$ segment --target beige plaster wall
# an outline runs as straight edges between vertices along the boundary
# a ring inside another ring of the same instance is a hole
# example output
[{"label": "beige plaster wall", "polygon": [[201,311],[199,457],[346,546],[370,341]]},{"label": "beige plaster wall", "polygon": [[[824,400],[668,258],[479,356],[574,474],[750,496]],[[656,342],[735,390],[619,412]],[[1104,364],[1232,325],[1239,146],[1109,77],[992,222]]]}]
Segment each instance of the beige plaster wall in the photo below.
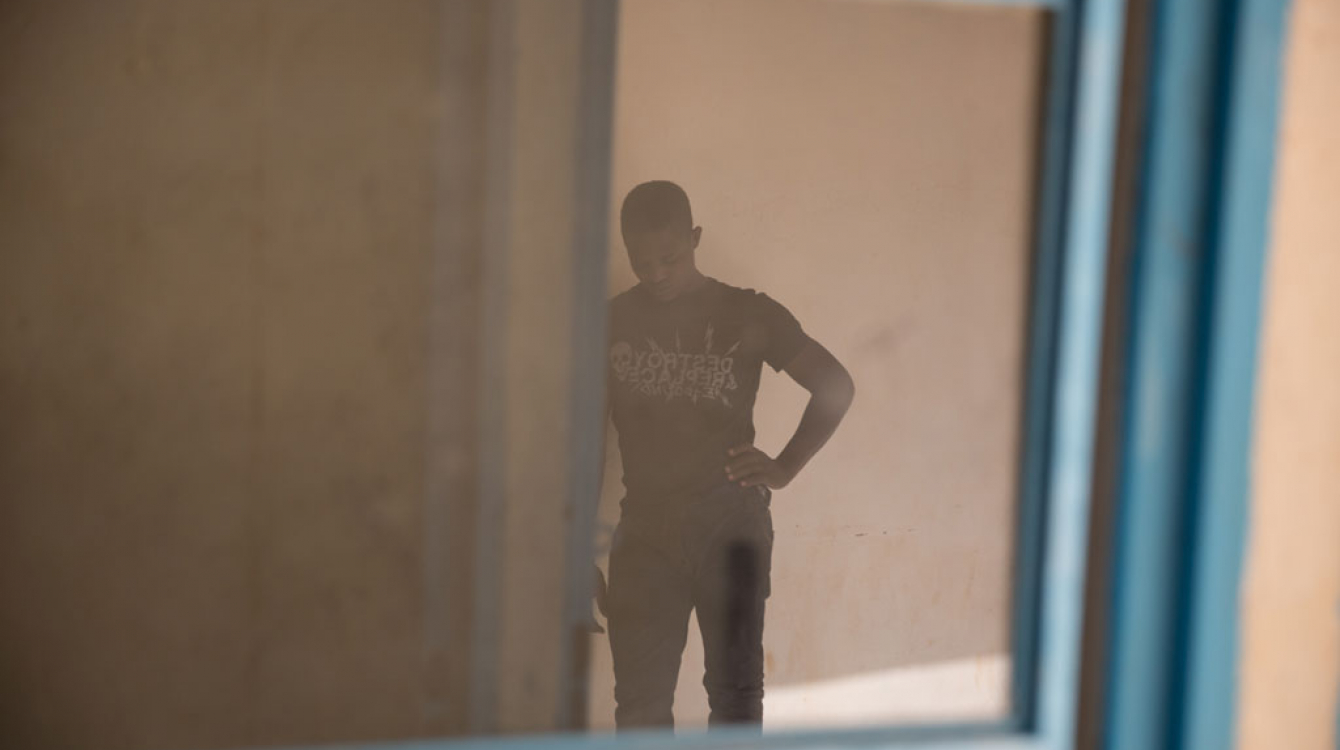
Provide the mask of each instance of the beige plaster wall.
[{"label": "beige plaster wall", "polygon": [[0,747],[186,748],[403,736],[421,731],[421,517],[427,311],[440,17],[434,2],[101,0],[63,4],[16,0],[0,7],[0,476]]},{"label": "beige plaster wall", "polygon": [[[1042,23],[1039,13],[1026,9],[818,0],[624,0],[621,10],[613,183],[614,206],[630,188],[645,179],[673,179],[687,188],[704,235],[698,258],[705,272],[731,284],[762,289],[789,307],[809,332],[847,364],[857,382],[857,400],[839,433],[796,482],[773,498],[777,542],[765,642],[769,693],[949,664],[958,670],[947,680],[899,682],[912,704],[857,690],[842,721],[990,715],[1004,710],[1018,418]],[[784,377],[768,373],[757,406],[760,447],[775,454],[789,437],[804,405],[804,392]],[[686,726],[705,717],[700,646],[692,639],[681,674],[676,713]],[[613,717],[607,641],[593,645],[592,724],[608,727]],[[611,253],[611,292],[633,283],[615,225]],[[617,457],[610,458],[604,517],[612,519],[619,494]]]},{"label": "beige plaster wall", "polygon": [[1335,219],[1340,197],[1340,4],[1332,0],[1294,0],[1285,61],[1272,239],[1264,308],[1251,518],[1243,593],[1239,746],[1245,749],[1332,750],[1340,704],[1340,296],[1340,228]]}]

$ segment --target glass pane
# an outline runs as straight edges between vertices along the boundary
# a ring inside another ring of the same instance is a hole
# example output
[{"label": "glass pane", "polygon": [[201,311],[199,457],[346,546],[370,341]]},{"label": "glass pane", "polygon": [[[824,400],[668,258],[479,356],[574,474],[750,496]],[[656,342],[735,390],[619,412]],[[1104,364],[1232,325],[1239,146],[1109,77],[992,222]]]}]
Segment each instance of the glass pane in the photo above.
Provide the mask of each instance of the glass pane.
[{"label": "glass pane", "polygon": [[[670,689],[678,728],[755,715],[760,667],[767,729],[1002,718],[1009,710],[1011,581],[1045,14],[1038,9],[828,0],[623,0],[620,6],[609,268],[611,309],[609,394],[614,407],[601,508],[601,551],[613,546],[611,634],[592,637],[588,721],[594,730],[625,724],[664,721]],[[830,351],[855,381],[855,400],[832,438],[788,485],[761,501],[745,492],[711,488],[703,473],[724,474],[729,443],[748,442],[748,403],[757,378],[753,445],[776,460],[796,432],[811,394],[784,373],[824,373],[822,357],[796,362],[804,336]],[[667,235],[653,232],[676,215],[673,188],[635,186],[660,179],[683,188],[693,220]],[[755,584],[768,590],[759,660],[754,617]],[[682,256],[693,243],[688,227],[702,227],[691,270]],[[683,624],[689,605],[712,622]],[[743,544],[744,583],[730,564]],[[723,585],[736,591],[723,604],[713,598]],[[762,506],[730,515],[722,505]],[[753,527],[770,522],[772,544]],[[621,659],[617,701],[613,658]],[[712,630],[735,631],[736,643]],[[765,293],[775,305],[738,288]]]},{"label": "glass pane", "polygon": [[[208,2],[11,0],[0,4],[0,630],[8,692],[0,748],[293,746],[614,727],[617,692],[646,723],[664,722],[670,698],[679,728],[702,726],[709,713],[698,612],[717,651],[709,679],[723,717],[757,719],[760,678],[765,729],[981,719],[1008,712],[1010,591],[1045,10],[860,0],[622,0],[618,10],[613,144],[594,143],[583,94],[601,92],[604,70],[584,69],[595,1],[467,0]],[[673,180],[691,201],[692,222],[642,215],[630,236],[641,284],[623,240],[622,201],[636,185]],[[605,617],[589,603],[591,519],[603,372],[614,409],[595,539],[609,582]],[[791,478],[834,420],[819,417],[783,458],[807,405],[808,391],[769,363],[824,393],[818,412],[842,412],[848,371],[856,396],[832,438]],[[572,241],[587,231],[589,174],[609,188],[609,245]],[[631,658],[616,691],[612,640],[627,636]],[[609,264],[609,288],[581,289],[592,262]],[[703,228],[689,275],[677,245]],[[635,290],[609,308],[610,340],[595,334],[607,298]],[[731,483],[762,469],[774,492]],[[610,144],[613,168],[587,166]],[[751,440],[761,453],[726,453]]]}]

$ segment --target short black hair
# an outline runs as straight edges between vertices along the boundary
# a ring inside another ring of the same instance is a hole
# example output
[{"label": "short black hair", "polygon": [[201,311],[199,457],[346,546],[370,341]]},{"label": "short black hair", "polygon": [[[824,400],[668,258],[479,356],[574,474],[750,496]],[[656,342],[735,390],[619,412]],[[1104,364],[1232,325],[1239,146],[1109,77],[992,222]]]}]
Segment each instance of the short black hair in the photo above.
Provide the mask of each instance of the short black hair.
[{"label": "short black hair", "polygon": [[628,193],[623,202],[620,214],[621,232],[625,239],[632,233],[678,226],[688,231],[693,227],[692,213],[687,193],[673,181],[657,180],[639,184]]}]

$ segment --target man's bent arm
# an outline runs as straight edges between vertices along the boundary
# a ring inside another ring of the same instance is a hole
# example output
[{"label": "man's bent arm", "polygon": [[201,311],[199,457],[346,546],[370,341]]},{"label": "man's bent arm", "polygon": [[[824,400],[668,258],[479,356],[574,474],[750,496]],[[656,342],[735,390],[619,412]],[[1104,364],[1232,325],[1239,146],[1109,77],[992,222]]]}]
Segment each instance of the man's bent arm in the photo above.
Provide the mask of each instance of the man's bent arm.
[{"label": "man's bent arm", "polygon": [[777,458],[773,459],[751,445],[736,446],[729,451],[726,466],[727,478],[744,486],[764,485],[776,490],[786,486],[830,438],[845,415],[854,397],[854,383],[849,373],[829,351],[812,339],[783,370],[810,393],[811,397],[793,436]]},{"label": "man's bent arm", "polygon": [[848,371],[825,347],[812,339],[784,370],[791,377],[812,395],[793,436],[776,460],[792,479],[826,443],[840,424],[853,400],[855,390],[854,383]]}]

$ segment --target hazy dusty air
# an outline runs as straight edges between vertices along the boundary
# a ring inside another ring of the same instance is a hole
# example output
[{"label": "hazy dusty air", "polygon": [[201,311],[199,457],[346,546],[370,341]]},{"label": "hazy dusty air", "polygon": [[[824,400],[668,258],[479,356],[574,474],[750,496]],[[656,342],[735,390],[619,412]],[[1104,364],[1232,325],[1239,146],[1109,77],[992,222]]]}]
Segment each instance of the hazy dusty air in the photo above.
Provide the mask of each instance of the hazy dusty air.
[{"label": "hazy dusty air", "polygon": [[[643,180],[670,179],[684,186],[703,234],[696,258],[703,273],[724,283],[762,291],[790,309],[808,334],[830,348],[857,381],[858,398],[835,436],[789,486],[774,493],[771,504],[776,537],[765,629],[765,727],[1002,716],[1007,708],[1010,580],[1022,361],[1030,252],[1036,131],[1043,53],[1043,14],[1028,9],[943,7],[896,3],[741,0],[736,2],[625,0],[620,11],[609,267],[611,296],[636,284],[617,225],[619,200]],[[792,434],[809,394],[765,366],[755,411],[759,447],[775,456]],[[674,713],[681,728],[707,721],[702,649],[694,626],[679,674]],[[613,678],[605,635],[591,641],[590,723],[597,728],[614,725]],[[600,514],[606,534],[618,518],[620,459],[612,430]]]}]

